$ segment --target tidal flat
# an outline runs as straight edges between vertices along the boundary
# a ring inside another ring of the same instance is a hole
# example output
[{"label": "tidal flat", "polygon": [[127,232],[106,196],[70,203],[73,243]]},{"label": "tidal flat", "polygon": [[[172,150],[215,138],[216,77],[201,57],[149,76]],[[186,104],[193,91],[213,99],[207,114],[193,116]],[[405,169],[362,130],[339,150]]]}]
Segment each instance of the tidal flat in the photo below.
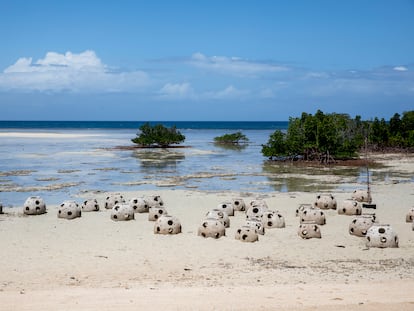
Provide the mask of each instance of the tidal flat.
[{"label": "tidal flat", "polygon": [[[137,133],[131,129],[90,129],[34,130],[22,129],[14,132],[0,131],[0,201],[7,206],[20,206],[28,195],[40,195],[53,204],[58,204],[63,200],[77,198],[81,193],[94,192],[133,191],[162,189],[194,189],[202,191],[279,192],[304,191],[308,192],[323,191],[349,191],[349,184],[359,183],[364,188],[366,181],[366,168],[351,166],[333,166],[307,165],[288,162],[273,162],[262,156],[260,147],[267,141],[272,130],[244,130],[245,135],[250,139],[249,144],[240,148],[227,148],[213,143],[215,137],[229,131],[216,129],[204,130],[187,129],[182,131],[186,138],[182,148],[158,149],[133,148],[131,140]],[[409,165],[403,166],[402,158],[409,158],[410,154],[388,155],[377,154],[373,156],[377,164],[370,168],[370,178],[372,186],[382,183],[403,182],[413,182],[414,173]],[[393,165],[393,157],[399,166]]]}]

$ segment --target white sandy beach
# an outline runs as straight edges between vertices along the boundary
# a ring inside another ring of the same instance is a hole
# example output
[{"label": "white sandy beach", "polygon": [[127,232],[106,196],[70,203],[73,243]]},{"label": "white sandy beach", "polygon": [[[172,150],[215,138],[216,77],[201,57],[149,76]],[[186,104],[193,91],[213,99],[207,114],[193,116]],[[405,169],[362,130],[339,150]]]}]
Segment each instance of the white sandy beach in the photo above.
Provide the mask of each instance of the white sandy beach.
[{"label": "white sandy beach", "polygon": [[[217,240],[197,236],[197,229],[206,213],[222,202],[241,195],[246,202],[257,197],[255,193],[211,193],[194,191],[172,190],[121,193],[128,199],[137,196],[159,194],[163,198],[167,211],[181,220],[183,233],[171,237],[153,234],[154,223],[147,220],[148,214],[135,214],[135,220],[127,222],[115,222],[110,219],[110,211],[102,208],[107,193],[96,196],[101,206],[101,212],[83,213],[81,218],[71,220],[57,219],[57,206],[48,206],[48,213],[40,216],[23,216],[21,208],[5,209],[6,214],[0,216],[0,242],[2,249],[0,256],[0,310],[160,310],[379,310],[414,310],[414,232],[405,220],[405,215],[414,203],[413,183],[390,183],[373,186],[373,195],[379,222],[391,224],[398,234],[400,242],[399,248],[386,249],[366,248],[364,239],[349,235],[348,227],[352,217],[340,215],[334,210],[327,211],[327,224],[321,227],[322,239],[303,240],[296,234],[299,222],[294,210],[302,203],[313,203],[316,193],[270,193],[261,195],[272,209],[279,210],[286,218],[286,229],[270,229],[255,243],[243,243],[233,238],[238,227],[244,222],[245,214],[239,211],[231,220],[231,226],[226,231],[226,236]],[[351,196],[347,193],[334,193],[338,203]],[[94,196],[79,198],[79,202]]]}]

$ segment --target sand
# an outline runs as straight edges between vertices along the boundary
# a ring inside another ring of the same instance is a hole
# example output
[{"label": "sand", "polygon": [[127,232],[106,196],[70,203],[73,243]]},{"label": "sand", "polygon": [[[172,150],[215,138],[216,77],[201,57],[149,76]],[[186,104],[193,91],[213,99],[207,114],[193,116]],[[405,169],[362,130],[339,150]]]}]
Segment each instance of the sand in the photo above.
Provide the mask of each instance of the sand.
[{"label": "sand", "polygon": [[65,139],[72,138],[70,139],[77,138],[92,137],[101,136],[103,136],[99,134],[95,134],[87,133],[89,134],[75,133],[71,133],[39,132],[0,132],[0,138],[23,138],[46,139]]},{"label": "sand", "polygon": [[[21,208],[4,208],[4,214],[0,216],[0,310],[161,310],[405,310],[414,310],[414,232],[409,224],[405,222],[405,215],[414,204],[414,184],[394,182],[373,186],[373,195],[379,222],[390,224],[397,231],[400,241],[399,248],[366,248],[364,239],[349,235],[348,228],[352,216],[339,215],[334,209],[327,212],[327,224],[321,227],[322,239],[303,240],[296,235],[299,222],[294,210],[302,203],[313,203],[316,193],[215,193],[180,190],[169,190],[122,193],[126,199],[153,194],[162,195],[168,213],[180,218],[184,233],[172,236],[157,235],[153,233],[154,222],[148,222],[148,214],[136,214],[135,220],[127,222],[115,222],[110,219],[110,211],[102,208],[107,194],[85,194],[77,202],[96,197],[101,206],[101,212],[83,213],[81,218],[73,220],[57,219],[57,206],[48,206],[48,213],[40,216],[23,216]],[[286,220],[286,229],[270,229],[255,243],[243,243],[233,238],[237,229],[244,221],[245,215],[242,211],[230,218],[231,226],[226,231],[226,236],[217,240],[197,236],[197,230],[205,214],[219,203],[241,196],[247,202],[258,197],[265,199],[271,209],[279,210]],[[333,193],[339,204],[351,194],[346,192]]]}]

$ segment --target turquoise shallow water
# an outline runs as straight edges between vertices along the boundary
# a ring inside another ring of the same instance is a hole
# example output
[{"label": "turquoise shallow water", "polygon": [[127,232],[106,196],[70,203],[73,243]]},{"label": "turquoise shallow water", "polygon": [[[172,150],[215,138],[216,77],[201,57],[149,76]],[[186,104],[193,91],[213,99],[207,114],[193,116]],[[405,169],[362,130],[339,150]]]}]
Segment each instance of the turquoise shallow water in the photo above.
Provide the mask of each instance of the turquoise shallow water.
[{"label": "turquoise shallow water", "polygon": [[[127,122],[127,126],[97,126],[90,123],[51,123],[47,126],[47,122],[33,123],[11,122],[11,126],[6,126],[3,121],[0,131],[0,201],[5,206],[21,206],[28,196],[40,195],[50,204],[58,204],[67,199],[78,199],[88,193],[98,191],[128,191],[166,189],[191,189],[209,191],[267,192],[276,191],[331,191],[362,180],[366,169],[354,168],[321,168],[297,166],[289,164],[269,165],[267,159],[261,155],[261,145],[267,142],[270,134],[276,129],[286,129],[287,123],[278,123],[264,122],[261,127],[257,122],[244,127],[233,122],[227,125],[221,121],[219,128],[208,128],[205,122],[197,123],[190,128],[188,123],[182,125],[181,131],[186,137],[184,148],[121,150],[113,147],[133,145],[130,139],[135,137],[137,130],[134,123]],[[213,144],[214,137],[234,132],[240,129],[250,140],[249,145],[239,149],[228,149]],[[382,175],[373,173],[373,178],[385,179],[390,178],[389,174]]]}]

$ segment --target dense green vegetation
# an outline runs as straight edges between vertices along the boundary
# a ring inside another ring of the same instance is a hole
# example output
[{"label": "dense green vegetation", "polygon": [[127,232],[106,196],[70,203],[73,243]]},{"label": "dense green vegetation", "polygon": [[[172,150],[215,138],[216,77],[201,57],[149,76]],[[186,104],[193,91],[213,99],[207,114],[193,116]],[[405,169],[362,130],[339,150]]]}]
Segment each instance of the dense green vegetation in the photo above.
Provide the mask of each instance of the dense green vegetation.
[{"label": "dense green vegetation", "polygon": [[262,154],[272,159],[299,159],[324,162],[326,163],[336,159],[355,157],[360,150],[365,146],[372,150],[377,150],[390,148],[397,149],[410,149],[414,148],[414,111],[404,112],[402,117],[397,113],[387,122],[383,119],[376,118],[372,121],[362,121],[360,115],[353,118],[346,114],[340,114],[336,113],[326,114],[319,110],[314,115],[305,113],[299,118],[290,118],[287,133],[277,130],[271,134],[267,143],[262,146]]},{"label": "dense green vegetation", "polygon": [[178,131],[175,126],[168,128],[165,127],[161,124],[159,124],[152,126],[148,123],[144,123],[139,129],[140,131],[135,138],[131,139],[132,142],[141,146],[146,147],[160,147],[165,148],[170,146],[173,144],[179,144],[185,140],[185,136]]},{"label": "dense green vegetation", "polygon": [[239,131],[239,132],[229,134],[225,134],[214,138],[214,142],[218,144],[234,145],[238,145],[241,143],[247,143],[249,140],[246,136]]}]

